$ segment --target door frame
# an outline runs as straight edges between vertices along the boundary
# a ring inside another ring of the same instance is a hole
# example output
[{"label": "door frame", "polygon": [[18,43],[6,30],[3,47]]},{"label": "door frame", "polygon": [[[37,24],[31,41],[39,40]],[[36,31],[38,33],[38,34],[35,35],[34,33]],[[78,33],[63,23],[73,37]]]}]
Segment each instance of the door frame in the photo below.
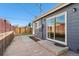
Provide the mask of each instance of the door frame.
[{"label": "door frame", "polygon": [[46,22],[46,39],[50,40],[54,42],[61,43],[59,44],[67,45],[67,11],[64,12],[59,14],[58,14],[54,16],[50,17],[45,20],[47,20],[54,18],[62,15],[65,15],[65,42],[60,41],[56,40],[55,39],[55,31],[54,34],[54,39],[52,39],[48,38],[48,34],[47,33],[48,33],[47,26],[47,21]]}]

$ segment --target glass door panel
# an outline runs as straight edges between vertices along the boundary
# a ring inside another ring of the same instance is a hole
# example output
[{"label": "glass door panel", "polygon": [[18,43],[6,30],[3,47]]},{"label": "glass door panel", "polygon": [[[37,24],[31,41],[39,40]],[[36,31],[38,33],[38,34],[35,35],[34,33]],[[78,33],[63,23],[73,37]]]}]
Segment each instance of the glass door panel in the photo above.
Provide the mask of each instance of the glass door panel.
[{"label": "glass door panel", "polygon": [[54,21],[56,20],[52,19],[48,19],[50,20],[47,20],[47,37],[51,39],[54,39],[54,26],[55,28],[54,23],[55,25]]},{"label": "glass door panel", "polygon": [[65,15],[61,15],[61,16],[56,17],[55,24],[55,40],[56,40],[60,41],[65,42]]}]

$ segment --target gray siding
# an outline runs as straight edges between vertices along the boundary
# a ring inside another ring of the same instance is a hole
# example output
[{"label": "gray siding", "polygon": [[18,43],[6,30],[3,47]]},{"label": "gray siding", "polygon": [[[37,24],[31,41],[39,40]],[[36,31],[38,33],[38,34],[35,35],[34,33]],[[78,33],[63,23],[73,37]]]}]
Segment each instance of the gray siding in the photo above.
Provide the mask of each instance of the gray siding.
[{"label": "gray siding", "polygon": [[37,30],[39,31],[35,32],[35,33],[34,37],[35,36],[38,38],[45,40],[46,38],[46,21],[47,20],[43,19],[39,21],[41,21],[41,25],[40,23],[41,27]]},{"label": "gray siding", "polygon": [[79,4],[76,4],[73,6],[72,7],[77,9],[76,12],[73,12],[72,9],[68,10],[67,17],[68,17],[67,21],[68,19],[68,46],[73,50],[79,52],[78,49],[79,51]]},{"label": "gray siding", "polygon": [[[41,25],[41,27],[37,29],[37,32],[35,32],[34,36],[40,39],[42,39],[42,30],[41,32],[42,27],[42,21],[40,25]],[[39,21],[41,21],[40,19]],[[36,28],[35,27],[35,29],[36,29]]]},{"label": "gray siding", "polygon": [[[56,15],[65,11],[67,11],[67,43],[69,44],[67,44],[69,48],[77,52],[79,52],[79,51],[76,50],[79,50],[79,4],[72,4],[70,5],[65,7],[49,15],[43,18],[45,18],[45,19],[49,17],[53,17],[51,16]],[[43,38],[42,37],[42,31],[39,31],[37,35],[37,37],[41,38],[44,39],[46,39],[46,21],[41,21],[44,22],[43,31]],[[76,8],[78,10],[75,12],[73,12],[73,8]],[[41,28],[42,30],[42,27]]]}]

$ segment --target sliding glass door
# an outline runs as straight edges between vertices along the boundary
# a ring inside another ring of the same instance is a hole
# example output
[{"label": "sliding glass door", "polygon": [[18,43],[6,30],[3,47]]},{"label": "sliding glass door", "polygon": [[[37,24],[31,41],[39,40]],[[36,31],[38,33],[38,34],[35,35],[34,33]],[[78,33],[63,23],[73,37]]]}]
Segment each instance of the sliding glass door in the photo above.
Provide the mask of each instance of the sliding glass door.
[{"label": "sliding glass door", "polygon": [[61,43],[66,43],[66,37],[65,39],[66,34],[65,36],[66,32],[65,33],[66,29],[65,31],[66,26],[65,28],[66,23],[65,25],[66,21],[65,23],[66,17],[66,13],[61,13],[61,14],[53,16],[54,17],[49,18],[46,20],[46,24],[47,30],[46,29],[47,34],[47,38],[56,42]]}]

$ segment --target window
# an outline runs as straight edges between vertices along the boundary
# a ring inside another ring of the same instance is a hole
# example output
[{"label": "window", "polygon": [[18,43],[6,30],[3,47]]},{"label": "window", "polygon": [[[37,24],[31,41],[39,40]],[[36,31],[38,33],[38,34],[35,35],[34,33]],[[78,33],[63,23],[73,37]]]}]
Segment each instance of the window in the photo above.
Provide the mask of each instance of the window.
[{"label": "window", "polygon": [[33,28],[34,33],[39,33],[40,32],[41,24],[41,20],[38,21],[37,21],[33,24],[34,26],[33,25],[34,30]]},{"label": "window", "polygon": [[41,21],[39,21],[41,20],[37,21],[36,20],[35,25],[37,29],[41,27]]},{"label": "window", "polygon": [[63,43],[63,44],[66,43],[66,36],[65,38],[66,34],[65,36],[66,32],[65,33],[66,29],[65,31],[66,26],[65,28],[66,23],[65,25],[66,21],[65,23],[66,17],[66,12],[64,13],[62,13],[58,15],[56,15],[52,17],[47,19],[46,22],[46,26],[47,30],[46,28],[47,36],[46,35],[47,39],[48,39],[52,40],[56,42]]}]

